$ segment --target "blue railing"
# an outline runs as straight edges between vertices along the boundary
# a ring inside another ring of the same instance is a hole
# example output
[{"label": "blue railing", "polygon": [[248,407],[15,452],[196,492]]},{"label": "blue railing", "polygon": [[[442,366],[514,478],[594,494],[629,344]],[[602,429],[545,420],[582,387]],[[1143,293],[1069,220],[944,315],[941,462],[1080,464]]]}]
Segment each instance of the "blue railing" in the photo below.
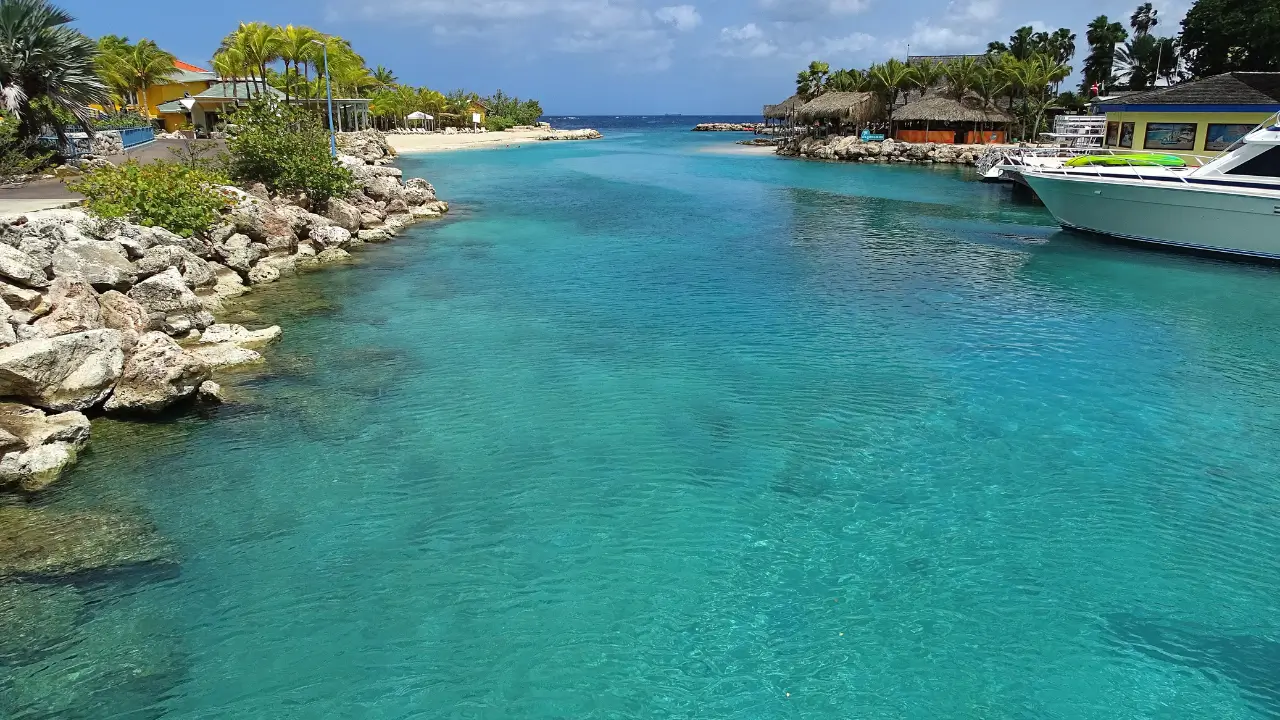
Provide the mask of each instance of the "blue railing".
[{"label": "blue railing", "polygon": [[[40,140],[47,145],[58,148],[65,156],[73,158],[92,152],[92,143],[86,134],[82,132],[67,130],[67,142],[61,144],[53,134],[41,136]],[[112,134],[120,136],[124,151],[156,140],[153,127],[135,127],[120,129],[108,129],[98,130],[97,134]]]}]

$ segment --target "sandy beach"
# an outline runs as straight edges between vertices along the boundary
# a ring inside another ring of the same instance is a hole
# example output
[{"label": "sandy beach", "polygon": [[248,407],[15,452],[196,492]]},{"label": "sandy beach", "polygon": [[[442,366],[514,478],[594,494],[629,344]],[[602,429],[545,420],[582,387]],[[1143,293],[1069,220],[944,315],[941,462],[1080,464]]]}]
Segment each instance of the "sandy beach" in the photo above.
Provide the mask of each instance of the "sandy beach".
[{"label": "sandy beach", "polygon": [[557,130],[536,129],[538,130],[515,130],[498,132],[446,134],[437,133],[423,134],[387,134],[387,142],[399,153],[425,153],[510,146],[517,146],[530,143],[557,140],[590,139],[599,135],[590,135],[595,131]]}]

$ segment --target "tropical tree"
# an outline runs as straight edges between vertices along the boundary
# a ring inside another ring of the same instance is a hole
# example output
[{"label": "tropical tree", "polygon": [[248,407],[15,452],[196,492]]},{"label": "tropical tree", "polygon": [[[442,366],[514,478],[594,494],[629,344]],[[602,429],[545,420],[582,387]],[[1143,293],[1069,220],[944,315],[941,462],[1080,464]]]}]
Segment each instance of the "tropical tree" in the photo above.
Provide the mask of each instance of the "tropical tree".
[{"label": "tropical tree", "polygon": [[829,64],[818,61],[812,61],[806,70],[797,74],[797,93],[803,100],[810,100],[826,91],[826,82],[831,70]]},{"label": "tropical tree", "polygon": [[[287,101],[291,96],[302,66],[311,61],[318,49],[316,42],[321,39],[320,33],[306,26],[295,26],[291,24],[274,29],[277,35],[277,51],[284,64],[284,93]],[[289,72],[292,65],[292,73]]]},{"label": "tropical tree", "polygon": [[958,100],[963,100],[974,88],[982,71],[977,60],[971,57],[965,56],[943,64],[943,74],[946,79],[948,94]]},{"label": "tropical tree", "polygon": [[1085,60],[1081,85],[1082,91],[1087,93],[1094,84],[1105,85],[1112,83],[1116,44],[1126,41],[1128,33],[1120,23],[1110,21],[1106,15],[1100,15],[1090,23],[1086,37],[1091,49],[1089,56]]},{"label": "tropical tree", "polygon": [[914,85],[914,75],[909,66],[896,58],[892,58],[886,62],[872,67],[869,71],[872,86],[881,97],[886,107],[891,135],[893,130],[893,115],[900,93],[907,91]]},{"label": "tropical tree", "polygon": [[1130,23],[1135,38],[1148,35],[1151,29],[1159,23],[1158,16],[1158,12],[1153,6],[1151,2],[1146,2],[1138,6],[1138,7],[1131,16]]},{"label": "tropical tree", "polygon": [[97,45],[92,40],[68,25],[75,18],[44,0],[0,0],[0,105],[6,113],[17,118],[20,137],[35,138],[45,124],[51,125],[60,136],[65,132],[56,116],[57,112],[69,113],[85,130],[89,131],[90,105],[110,103],[110,90],[96,72]]},{"label": "tropical tree", "polygon": [[1179,47],[1187,68],[1193,76],[1201,77],[1235,71],[1270,71],[1280,66],[1280,0],[1195,0],[1182,23]]},{"label": "tropical tree", "polygon": [[379,64],[371,73],[372,78],[376,84],[375,89],[381,90],[395,86],[398,80],[392,71]]},{"label": "tropical tree", "polygon": [[175,64],[176,58],[170,53],[160,48],[154,41],[143,39],[118,58],[115,64],[116,71],[120,73],[128,84],[129,90],[138,92],[143,115],[150,118],[150,110],[147,94],[148,89],[167,80],[178,72]]},{"label": "tropical tree", "polygon": [[911,66],[911,77],[914,84],[919,90],[922,97],[939,84],[944,77],[944,68],[938,63],[926,60]]},{"label": "tropical tree", "polygon": [[1067,28],[1060,28],[1049,36],[1047,45],[1043,50],[1061,64],[1065,65],[1071,62],[1076,53],[1076,34]]},{"label": "tropical tree", "polygon": [[110,90],[112,106],[117,110],[128,103],[128,96],[133,91],[132,84],[124,67],[123,57],[130,51],[131,47],[127,37],[107,35],[98,39],[98,51],[95,64],[97,74]]},{"label": "tropical tree", "polygon": [[281,58],[282,43],[280,34],[275,27],[259,22],[245,23],[241,22],[237,29],[223,39],[219,52],[234,49],[243,58],[250,73],[250,80],[258,85],[261,93],[266,93],[267,77],[267,66]]}]

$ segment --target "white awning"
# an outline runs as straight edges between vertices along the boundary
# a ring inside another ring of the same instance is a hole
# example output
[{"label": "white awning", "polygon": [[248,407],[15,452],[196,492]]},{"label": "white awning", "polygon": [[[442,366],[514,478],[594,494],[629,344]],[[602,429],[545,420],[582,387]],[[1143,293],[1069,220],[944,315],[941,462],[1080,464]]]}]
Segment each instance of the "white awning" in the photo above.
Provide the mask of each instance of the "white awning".
[{"label": "white awning", "polygon": [[416,111],[407,115],[407,119],[412,120],[417,120],[432,119],[432,116],[420,111]]}]

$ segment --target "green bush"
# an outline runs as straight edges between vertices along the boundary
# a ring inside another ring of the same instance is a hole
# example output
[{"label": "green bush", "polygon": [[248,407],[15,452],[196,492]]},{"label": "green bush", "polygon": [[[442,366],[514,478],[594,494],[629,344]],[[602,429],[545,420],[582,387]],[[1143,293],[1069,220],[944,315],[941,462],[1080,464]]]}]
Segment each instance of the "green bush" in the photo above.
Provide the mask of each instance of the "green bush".
[{"label": "green bush", "polygon": [[230,173],[233,180],[243,183],[262,183],[274,194],[305,193],[315,209],[323,209],[332,197],[345,195],[354,185],[352,174],[330,155],[330,143],[328,133],[317,116],[299,107],[283,104],[270,99],[254,100],[234,114],[230,121],[238,126],[238,132],[227,141],[230,154]]},{"label": "green bush", "polygon": [[17,120],[9,119],[0,120],[0,177],[34,174],[52,164],[56,152],[53,148],[45,147],[36,140],[21,139]]},{"label": "green bush", "polygon": [[515,126],[517,124],[515,120],[511,118],[502,116],[494,116],[490,115],[485,118],[485,128],[490,131],[503,131]]},{"label": "green bush", "polygon": [[104,118],[96,119],[91,122],[92,127],[97,130],[118,129],[124,129],[140,127],[148,127],[152,124],[139,113],[131,111],[122,111],[108,115]]},{"label": "green bush", "polygon": [[85,206],[94,216],[107,221],[122,220],[145,226],[159,226],[186,238],[205,231],[217,220],[219,211],[230,204],[231,199],[215,186],[228,181],[215,173],[171,162],[158,161],[142,165],[131,161],[121,166],[107,165],[94,169],[69,187],[85,196]]}]

